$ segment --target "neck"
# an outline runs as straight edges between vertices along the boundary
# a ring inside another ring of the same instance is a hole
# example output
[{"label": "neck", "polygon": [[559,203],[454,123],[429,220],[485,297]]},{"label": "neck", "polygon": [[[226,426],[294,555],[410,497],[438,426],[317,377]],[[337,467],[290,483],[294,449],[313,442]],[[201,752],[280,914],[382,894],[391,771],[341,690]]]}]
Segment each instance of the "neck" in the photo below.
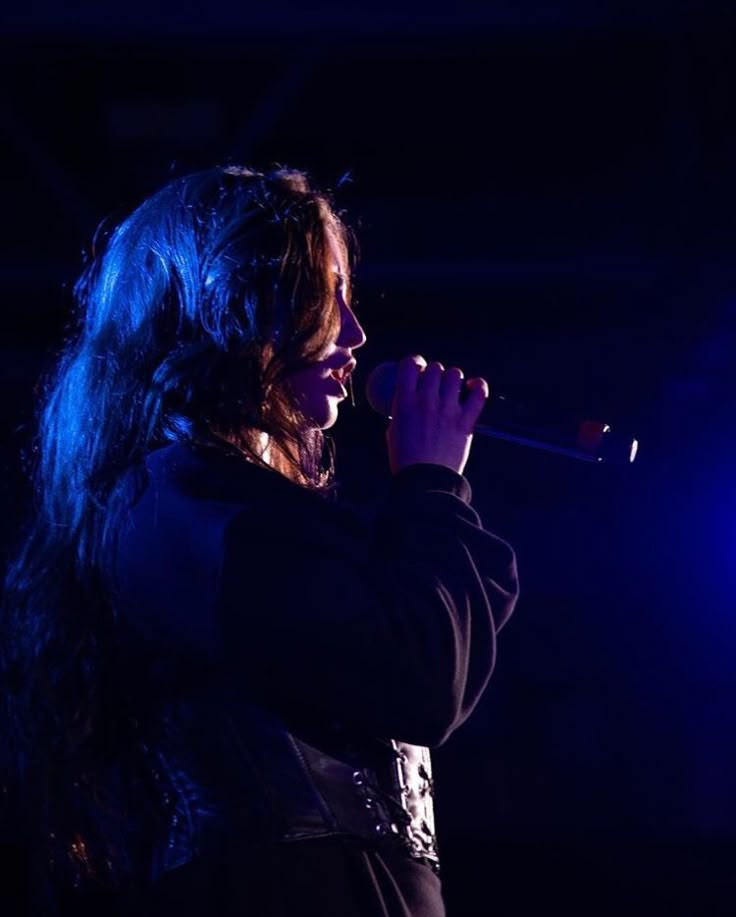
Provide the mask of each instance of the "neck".
[{"label": "neck", "polygon": [[271,465],[271,447],[270,438],[268,434],[264,432],[260,432],[254,446],[256,452],[261,459],[263,461],[267,464]]},{"label": "neck", "polygon": [[[252,450],[258,458],[269,466],[273,466],[273,457],[270,436],[266,433],[262,431],[255,433],[252,431],[248,438],[249,443]],[[248,452],[237,439],[229,437],[212,430],[211,435],[215,441],[219,440],[221,442],[236,449],[247,460],[253,462],[254,460]]]}]

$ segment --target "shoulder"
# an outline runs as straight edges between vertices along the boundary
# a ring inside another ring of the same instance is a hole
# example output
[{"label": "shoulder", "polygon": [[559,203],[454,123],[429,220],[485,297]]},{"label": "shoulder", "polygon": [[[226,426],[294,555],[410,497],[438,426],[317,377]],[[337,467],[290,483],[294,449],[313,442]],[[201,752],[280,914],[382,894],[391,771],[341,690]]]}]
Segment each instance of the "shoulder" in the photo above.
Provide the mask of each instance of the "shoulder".
[{"label": "shoulder", "polygon": [[279,474],[236,455],[216,448],[183,442],[159,447],[147,454],[143,462],[129,468],[124,474],[122,483],[127,505],[132,508],[144,497],[184,499],[189,501],[243,504],[249,505],[265,498],[270,501],[281,496],[296,495],[302,489]]},{"label": "shoulder", "polygon": [[232,521],[238,517],[265,516],[272,519],[323,518],[331,520],[351,514],[343,502],[300,486],[279,473],[217,448],[188,443],[175,443],[155,450],[147,455],[143,464],[128,470],[125,503],[135,516],[154,514],[157,518],[172,514],[191,524],[202,518],[215,518]]}]

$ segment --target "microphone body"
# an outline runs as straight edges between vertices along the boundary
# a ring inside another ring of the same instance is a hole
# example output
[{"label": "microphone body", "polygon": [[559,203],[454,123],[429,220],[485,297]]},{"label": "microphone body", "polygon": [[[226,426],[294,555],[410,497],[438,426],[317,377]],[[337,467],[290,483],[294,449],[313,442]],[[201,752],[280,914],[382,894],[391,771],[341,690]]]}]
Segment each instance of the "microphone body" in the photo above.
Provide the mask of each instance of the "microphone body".
[{"label": "microphone body", "polygon": [[[615,464],[630,464],[635,460],[638,450],[638,441],[633,437],[614,432],[608,424],[598,420],[532,420],[532,412],[523,405],[512,402],[504,395],[492,392],[474,427],[475,434],[541,450],[588,462]],[[390,418],[399,365],[395,362],[385,362],[372,369],[366,384],[366,397],[372,408],[379,413]]]}]

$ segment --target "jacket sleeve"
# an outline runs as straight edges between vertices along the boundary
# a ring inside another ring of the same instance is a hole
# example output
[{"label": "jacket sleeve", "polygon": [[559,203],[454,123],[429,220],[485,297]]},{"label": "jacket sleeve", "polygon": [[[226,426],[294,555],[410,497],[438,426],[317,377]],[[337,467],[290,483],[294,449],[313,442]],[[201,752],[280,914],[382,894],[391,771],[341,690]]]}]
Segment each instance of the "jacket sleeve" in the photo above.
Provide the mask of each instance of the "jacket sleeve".
[{"label": "jacket sleeve", "polygon": [[471,504],[470,486],[464,477],[439,465],[413,465],[392,477],[383,507],[369,526],[358,522],[355,516],[321,500],[296,509],[244,510],[228,525],[217,606],[226,658],[235,680],[253,697],[282,712],[327,717],[352,728],[420,745],[439,746],[468,717],[480,698],[494,667],[496,634],[511,613],[518,593],[515,557],[507,543],[485,530]]}]

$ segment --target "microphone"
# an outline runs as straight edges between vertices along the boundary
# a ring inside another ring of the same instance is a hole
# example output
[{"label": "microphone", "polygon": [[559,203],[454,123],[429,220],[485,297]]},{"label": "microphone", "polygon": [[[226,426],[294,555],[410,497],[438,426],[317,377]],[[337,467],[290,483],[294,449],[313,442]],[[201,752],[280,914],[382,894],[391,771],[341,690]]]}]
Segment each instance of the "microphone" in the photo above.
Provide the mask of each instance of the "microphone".
[{"label": "microphone", "polygon": [[[607,423],[592,420],[568,421],[552,421],[532,420],[532,412],[523,405],[512,403],[505,395],[491,393],[472,432],[480,435],[589,462],[616,464],[632,464],[638,453],[638,439],[614,431]],[[395,362],[384,362],[371,371],[366,384],[366,397],[371,407],[378,413],[390,418],[399,365]],[[461,402],[466,392],[462,391]]]}]

